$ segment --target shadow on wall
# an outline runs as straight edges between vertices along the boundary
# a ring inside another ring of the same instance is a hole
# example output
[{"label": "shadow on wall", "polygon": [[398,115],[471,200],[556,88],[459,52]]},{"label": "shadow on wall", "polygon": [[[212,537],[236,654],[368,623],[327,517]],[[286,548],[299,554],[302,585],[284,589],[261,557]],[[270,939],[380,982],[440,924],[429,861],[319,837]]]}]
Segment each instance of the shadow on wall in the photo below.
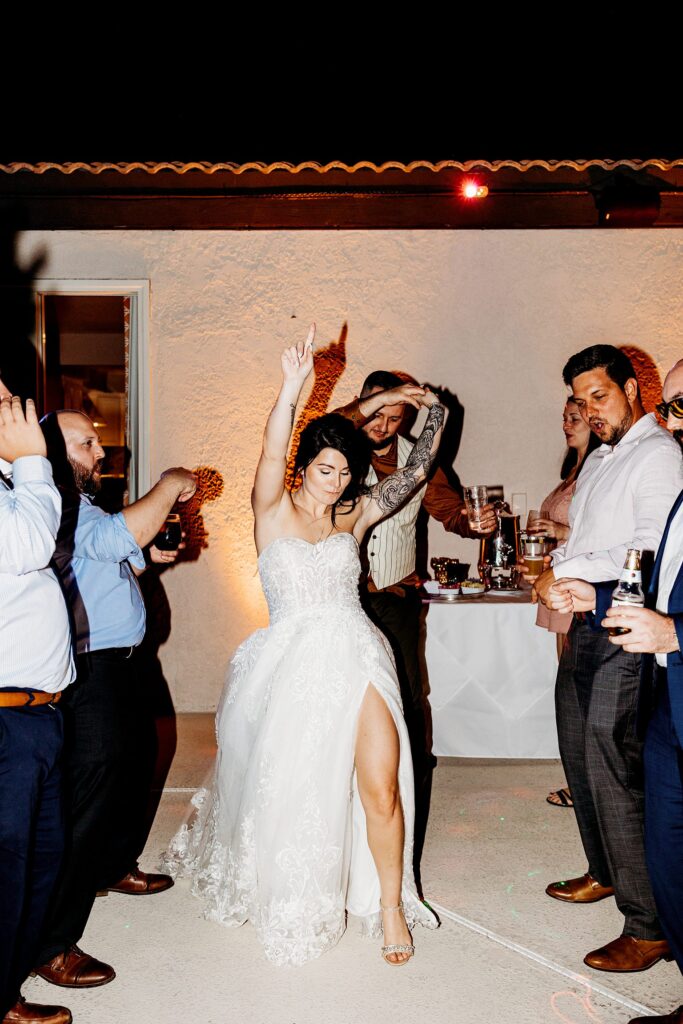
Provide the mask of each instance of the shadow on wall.
[{"label": "shadow on wall", "polygon": [[662,381],[657,367],[653,359],[648,353],[636,346],[628,345],[621,345],[620,348],[632,362],[640,388],[643,405],[647,413],[654,412],[656,404],[661,401],[662,389]]},{"label": "shadow on wall", "polygon": [[197,561],[200,556],[201,551],[208,547],[208,532],[205,526],[202,513],[202,505],[219,499],[224,489],[224,480],[220,472],[212,467],[200,466],[193,470],[198,480],[197,490],[190,500],[178,506],[182,527],[185,533],[185,547],[180,553],[176,564],[191,561]]}]

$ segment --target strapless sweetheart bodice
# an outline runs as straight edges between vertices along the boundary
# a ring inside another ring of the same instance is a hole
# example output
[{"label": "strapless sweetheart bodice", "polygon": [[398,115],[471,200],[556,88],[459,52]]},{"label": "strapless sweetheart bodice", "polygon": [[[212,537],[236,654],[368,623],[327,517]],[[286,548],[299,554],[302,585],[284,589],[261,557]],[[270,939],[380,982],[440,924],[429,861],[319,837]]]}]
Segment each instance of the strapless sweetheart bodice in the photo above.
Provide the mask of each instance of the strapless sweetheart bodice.
[{"label": "strapless sweetheart bodice", "polygon": [[349,611],[361,612],[358,588],[360,565],[358,543],[351,533],[335,533],[315,544],[301,538],[285,537],[274,540],[262,551],[258,561],[260,577],[270,613],[271,624],[304,612],[309,613],[332,606]]}]

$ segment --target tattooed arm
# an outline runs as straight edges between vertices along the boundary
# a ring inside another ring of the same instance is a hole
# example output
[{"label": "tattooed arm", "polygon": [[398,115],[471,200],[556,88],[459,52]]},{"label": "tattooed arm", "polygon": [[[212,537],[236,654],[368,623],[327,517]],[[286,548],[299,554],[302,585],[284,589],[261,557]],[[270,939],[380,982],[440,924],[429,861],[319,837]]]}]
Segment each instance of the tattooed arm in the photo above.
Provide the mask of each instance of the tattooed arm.
[{"label": "tattooed arm", "polygon": [[277,510],[285,493],[285,479],[287,454],[296,413],[296,407],[301,390],[313,367],[312,349],[315,333],[315,323],[310,328],[307,340],[285,350],[281,357],[283,378],[280,392],[266,424],[261,455],[257,469],[252,492],[252,507],[256,517],[269,514]]},{"label": "tattooed arm", "polygon": [[423,429],[405,465],[375,485],[366,499],[355,531],[357,535],[362,535],[371,525],[395,511],[404,503],[427,478],[440,444],[445,414],[445,410],[432,392],[427,391],[420,401],[430,409]]}]

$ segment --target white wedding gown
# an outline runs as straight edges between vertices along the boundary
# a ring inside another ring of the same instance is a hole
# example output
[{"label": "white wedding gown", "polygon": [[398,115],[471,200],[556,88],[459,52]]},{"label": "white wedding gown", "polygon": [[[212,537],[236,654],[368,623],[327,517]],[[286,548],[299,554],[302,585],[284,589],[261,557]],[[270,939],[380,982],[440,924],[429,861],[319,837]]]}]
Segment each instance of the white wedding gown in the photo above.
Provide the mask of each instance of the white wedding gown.
[{"label": "white wedding gown", "polygon": [[163,867],[173,875],[190,875],[192,892],[206,902],[205,917],[230,926],[252,921],[271,961],[277,964],[301,964],[334,946],[346,927],[346,911],[363,919],[365,932],[380,936],[379,881],[367,841],[365,817],[355,782],[354,753],[358,715],[367,686],[373,685],[388,705],[400,738],[399,788],[405,823],[403,900],[409,928],[417,922],[436,928],[436,919],[415,893],[412,865],[414,803],[412,763],[393,659],[387,641],[364,614],[357,594],[360,568],[358,546],[352,534],[338,533],[314,545],[300,538],[280,538],[269,544],[259,556],[259,570],[270,613],[270,627],[255,632],[235,651],[216,721],[218,752],[213,785],[195,795],[193,818],[176,834],[164,856]]}]

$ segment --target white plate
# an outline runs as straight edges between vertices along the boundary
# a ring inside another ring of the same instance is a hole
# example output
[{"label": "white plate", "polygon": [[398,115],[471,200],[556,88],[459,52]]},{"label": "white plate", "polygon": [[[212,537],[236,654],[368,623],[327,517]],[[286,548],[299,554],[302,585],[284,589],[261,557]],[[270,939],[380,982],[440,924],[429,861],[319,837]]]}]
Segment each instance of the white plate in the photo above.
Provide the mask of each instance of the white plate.
[{"label": "white plate", "polygon": [[505,596],[511,594],[517,594],[522,593],[522,588],[510,588],[503,590],[494,590],[492,587],[487,593],[492,596]]},{"label": "white plate", "polygon": [[466,591],[461,591],[461,596],[466,599],[485,597],[487,592],[488,591],[484,590]]}]

